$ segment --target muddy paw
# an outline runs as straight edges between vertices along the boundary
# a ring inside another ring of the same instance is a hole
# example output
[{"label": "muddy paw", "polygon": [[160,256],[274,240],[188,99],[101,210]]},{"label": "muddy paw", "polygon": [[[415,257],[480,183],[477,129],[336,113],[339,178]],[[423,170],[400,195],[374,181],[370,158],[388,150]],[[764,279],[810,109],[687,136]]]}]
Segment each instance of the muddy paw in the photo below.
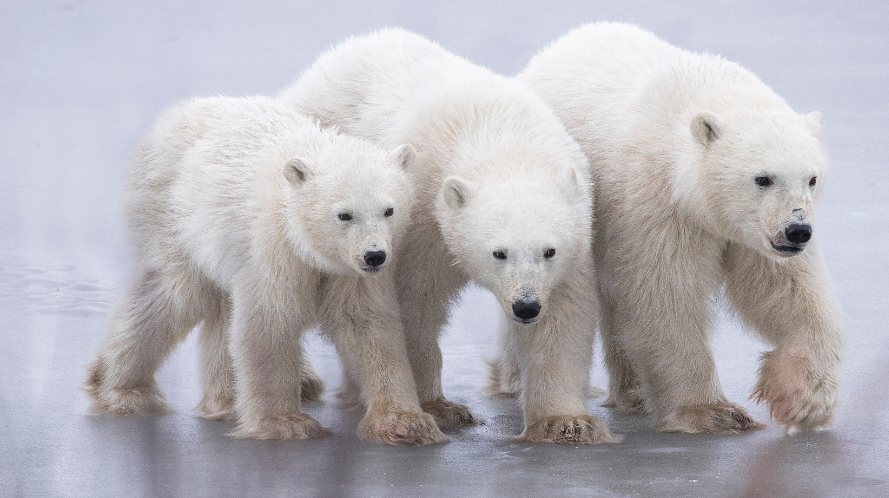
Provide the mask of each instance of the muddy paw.
[{"label": "muddy paw", "polygon": [[467,406],[451,402],[444,399],[439,399],[434,401],[421,404],[423,411],[433,416],[438,426],[443,429],[452,429],[465,426],[470,426],[482,424],[483,422],[474,416]]},{"label": "muddy paw", "polygon": [[236,419],[236,412],[234,406],[234,399],[227,397],[209,397],[205,396],[197,406],[195,410],[200,417],[210,420],[220,420],[227,421]]},{"label": "muddy paw", "polygon": [[533,422],[527,426],[524,432],[517,440],[530,443],[544,443],[571,444],[575,445],[584,444],[616,443],[622,441],[623,436],[612,434],[601,419],[593,416],[582,415],[580,416],[555,416]]},{"label": "muddy paw", "polygon": [[806,430],[825,425],[831,421],[834,409],[838,400],[838,383],[829,376],[817,373],[812,364],[807,358],[776,350],[765,354],[759,375],[759,380],[750,399],[768,404],[771,417],[777,422],[787,428],[795,427],[802,430]]},{"label": "muddy paw", "polygon": [[643,398],[640,396],[636,390],[626,390],[618,392],[611,392],[608,397],[600,405],[600,406],[614,409],[620,413],[625,414],[642,414],[646,412]]},{"label": "muddy paw", "polygon": [[362,439],[378,443],[394,445],[409,445],[420,446],[428,444],[442,443],[451,441],[439,429],[431,415],[421,412],[385,412],[383,413],[368,413],[359,424],[357,432]]},{"label": "muddy paw", "polygon": [[668,432],[705,433],[714,434],[737,433],[745,431],[764,428],[765,426],[752,418],[744,408],[734,403],[725,401],[715,403],[681,407],[663,420],[654,424],[657,431]]},{"label": "muddy paw", "polygon": [[303,413],[296,413],[262,419],[258,421],[249,423],[242,423],[231,435],[238,438],[253,439],[286,439],[295,440],[325,437],[332,434],[330,430],[322,426],[318,421]]}]

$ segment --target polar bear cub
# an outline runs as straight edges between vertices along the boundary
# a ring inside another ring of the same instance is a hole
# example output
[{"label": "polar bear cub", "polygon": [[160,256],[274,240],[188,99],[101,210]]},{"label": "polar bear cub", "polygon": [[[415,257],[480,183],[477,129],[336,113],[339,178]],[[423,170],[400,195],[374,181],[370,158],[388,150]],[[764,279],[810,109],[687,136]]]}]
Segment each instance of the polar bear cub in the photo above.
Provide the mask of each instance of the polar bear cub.
[{"label": "polar bear cub", "polygon": [[591,249],[591,193],[588,168],[584,154],[543,101],[524,86],[453,55],[427,39],[397,28],[346,41],[320,57],[279,99],[319,121],[388,147],[407,142],[417,147],[418,157],[413,171],[417,180],[418,206],[397,251],[399,265],[395,273],[408,350],[422,405],[444,428],[472,424],[477,421],[468,407],[445,399],[441,381],[442,356],[437,340],[461,288],[471,279],[493,293],[504,310],[503,339],[517,357],[515,382],[522,395],[526,427],[521,438],[527,441],[584,444],[618,441],[598,418],[589,416],[585,406],[597,305],[591,287],[593,276]]},{"label": "polar bear cub", "polygon": [[659,431],[734,432],[761,426],[740,406],[725,399],[706,338],[712,320],[709,301],[723,289],[740,318],[775,348],[763,356],[753,398],[768,403],[773,419],[786,426],[807,429],[828,424],[837,403],[844,330],[841,311],[814,239],[814,207],[827,179],[828,164],[822,144],[822,118],[818,112],[800,116],[753,74],[719,57],[697,55],[679,49],[632,25],[603,23],[579,27],[536,55],[519,77],[549,102],[589,157],[596,188],[596,257],[606,359],[610,374],[610,395],[607,404],[627,412],[649,410]]},{"label": "polar bear cub", "polygon": [[263,439],[303,439],[326,435],[329,431],[300,410],[300,376],[314,376],[301,352],[300,335],[317,324],[334,342],[351,379],[356,382],[368,411],[357,429],[360,437],[376,442],[422,444],[447,441],[430,416],[422,412],[406,354],[391,271],[380,271],[392,264],[395,245],[408,222],[414,193],[406,172],[416,155],[408,144],[387,152],[366,141],[320,129],[315,123],[267,98],[217,98],[191,99],[163,113],[137,149],[127,175],[128,220],[135,246],[134,273],[125,297],[112,315],[107,343],[91,367],[87,385],[96,413],[135,414],[166,411],[166,404],[153,375],[173,347],[201,322],[201,365],[205,394],[198,410],[204,418],[238,418],[237,437]]}]

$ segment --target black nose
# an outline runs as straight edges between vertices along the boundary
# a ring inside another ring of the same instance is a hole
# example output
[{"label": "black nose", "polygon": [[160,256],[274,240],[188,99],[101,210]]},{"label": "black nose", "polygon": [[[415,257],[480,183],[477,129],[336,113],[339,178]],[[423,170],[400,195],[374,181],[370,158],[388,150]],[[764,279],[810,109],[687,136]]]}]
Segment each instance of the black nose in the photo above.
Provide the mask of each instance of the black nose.
[{"label": "black nose", "polygon": [[811,225],[807,224],[803,224],[791,223],[785,231],[786,238],[792,243],[797,244],[803,244],[810,240],[812,233]]},{"label": "black nose", "polygon": [[372,251],[365,253],[364,258],[365,262],[370,266],[377,267],[381,265],[385,262],[386,256],[385,251]]},{"label": "black nose", "polygon": [[539,301],[528,301],[520,300],[513,303],[512,308],[515,316],[523,320],[529,320],[537,317],[541,308]]}]

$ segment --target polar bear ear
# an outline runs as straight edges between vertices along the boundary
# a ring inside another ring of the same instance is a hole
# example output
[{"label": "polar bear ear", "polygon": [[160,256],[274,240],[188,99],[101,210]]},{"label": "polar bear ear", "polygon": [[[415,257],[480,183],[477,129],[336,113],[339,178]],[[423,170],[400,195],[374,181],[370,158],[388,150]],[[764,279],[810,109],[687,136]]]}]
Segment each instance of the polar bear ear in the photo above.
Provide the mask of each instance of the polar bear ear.
[{"label": "polar bear ear", "polygon": [[690,127],[692,134],[698,142],[705,146],[709,146],[723,134],[721,119],[715,114],[709,111],[701,111],[692,119]]},{"label": "polar bear ear", "polygon": [[575,199],[581,195],[580,185],[581,184],[577,169],[572,166],[562,170],[559,176],[559,181],[562,187]]},{"label": "polar bear ear", "polygon": [[815,111],[803,116],[806,122],[810,128],[813,134],[819,141],[823,141],[823,115],[819,112]]},{"label": "polar bear ear", "polygon": [[468,181],[456,176],[452,176],[445,179],[442,189],[442,193],[445,201],[448,206],[455,210],[463,208],[472,197],[474,189],[472,185]]},{"label": "polar bear ear", "polygon": [[291,158],[286,163],[284,169],[284,174],[292,186],[297,187],[301,186],[307,180],[311,177],[313,173],[311,169],[303,159],[297,158]]},{"label": "polar bear ear", "polygon": [[403,144],[391,151],[389,156],[395,158],[395,163],[401,166],[402,169],[409,170],[416,160],[417,153],[415,148],[409,144]]}]

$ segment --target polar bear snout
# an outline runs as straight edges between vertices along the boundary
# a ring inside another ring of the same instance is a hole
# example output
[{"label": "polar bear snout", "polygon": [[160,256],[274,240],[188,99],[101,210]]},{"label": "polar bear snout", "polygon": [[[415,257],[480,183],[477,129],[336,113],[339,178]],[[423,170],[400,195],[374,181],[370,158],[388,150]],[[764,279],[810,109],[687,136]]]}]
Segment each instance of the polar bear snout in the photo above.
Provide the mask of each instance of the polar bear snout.
[{"label": "polar bear snout", "polygon": [[384,250],[372,250],[365,252],[363,258],[365,265],[362,270],[369,273],[375,273],[381,270],[386,260],[387,255]]},{"label": "polar bear snout", "polygon": [[524,299],[520,299],[513,302],[512,309],[515,316],[523,323],[531,323],[537,319],[541,309],[540,301],[535,299],[531,300]]},{"label": "polar bear snout", "polygon": [[799,245],[804,244],[809,241],[812,235],[812,228],[810,224],[806,223],[792,223],[785,229],[785,236],[789,242]]}]

